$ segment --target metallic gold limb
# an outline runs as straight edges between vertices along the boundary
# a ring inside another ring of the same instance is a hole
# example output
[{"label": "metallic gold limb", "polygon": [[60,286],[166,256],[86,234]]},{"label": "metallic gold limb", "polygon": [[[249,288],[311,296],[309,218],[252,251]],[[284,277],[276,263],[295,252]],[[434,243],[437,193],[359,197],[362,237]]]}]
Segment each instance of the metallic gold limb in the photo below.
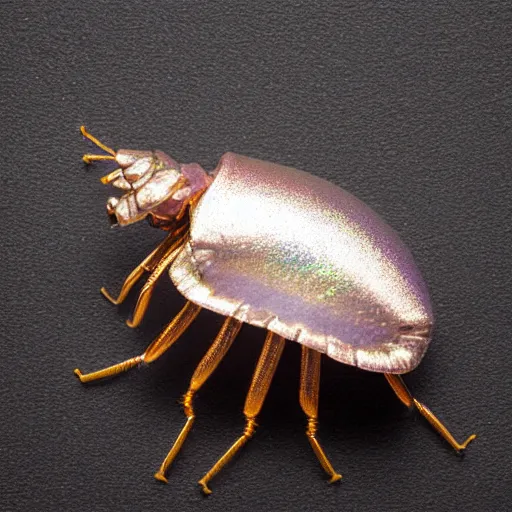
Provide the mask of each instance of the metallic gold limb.
[{"label": "metallic gold limb", "polygon": [[115,160],[115,156],[106,155],[88,154],[84,154],[82,158],[85,163],[88,164],[92,163],[94,161]]},{"label": "metallic gold limb", "polygon": [[143,354],[104,369],[86,374],[82,374],[78,368],[73,371],[83,384],[84,383],[108,377],[111,377],[123,372],[143,362],[148,363],[152,362],[162,355],[183,333],[195,318],[201,309],[201,307],[189,301],[185,305],[175,318],[171,321],[157,338],[151,343]]},{"label": "metallic gold limb", "polygon": [[115,157],[116,153],[114,150],[102,143],[95,137],[86,131],[86,129],[84,125],[83,124],[80,128],[82,135],[88,139],[100,148],[114,157]]},{"label": "metallic gold limb", "polygon": [[126,324],[130,327],[137,327],[141,322],[144,316],[148,306],[155,286],[157,281],[167,268],[174,260],[177,256],[187,236],[182,236],[171,246],[164,257],[160,260],[144,285],[137,301],[133,314],[132,320],[127,320]]},{"label": "metallic gold limb", "polygon": [[416,400],[406,386],[403,380],[399,375],[389,374],[384,374],[388,382],[396,394],[403,404],[410,408],[415,406],[418,410],[427,420],[433,427],[455,450],[460,451],[464,450],[468,445],[472,441],[477,437],[475,434],[471,435],[461,444],[456,441],[452,435],[439,419],[436,417],[428,407]]},{"label": "metallic gold limb", "polygon": [[155,269],[160,260],[167,254],[178,237],[189,227],[185,225],[167,236],[162,243],[149,254],[128,276],[122,286],[121,290],[117,299],[114,299],[103,286],[100,290],[104,297],[112,303],[119,306],[126,298],[131,289],[146,271],[151,272]]},{"label": "metallic gold limb", "polygon": [[221,329],[210,348],[200,362],[195,371],[191,379],[190,386],[183,399],[184,412],[187,418],[187,420],[183,428],[165,459],[162,463],[157,473],[154,475],[156,479],[168,483],[165,474],[181,449],[184,442],[193,425],[195,418],[192,402],[195,394],[202,386],[218,366],[226,354],[240,330],[242,322],[233,318],[229,317],[225,321]]},{"label": "metallic gold limb", "polygon": [[283,337],[269,331],[266,338],[263,348],[254,373],[243,411],[246,418],[246,425],[242,435],[214,465],[204,476],[199,482],[205,495],[211,493],[208,484],[213,477],[230,461],[239,450],[253,436],[256,426],[256,418],[260,411],[276,369],[284,347],[285,341]]},{"label": "metallic gold limb", "polygon": [[186,330],[197,316],[201,310],[202,307],[188,300],[185,305],[175,318],[171,321],[161,334],[148,348],[144,354],[144,362],[148,363],[152,362],[161,356]]},{"label": "metallic gold limb", "polygon": [[194,207],[202,196],[204,194],[205,190],[199,190],[191,197],[190,197],[188,201],[184,202],[180,210],[176,216],[176,220],[180,221],[184,216],[187,210],[194,208]]},{"label": "metallic gold limb", "polygon": [[302,345],[301,371],[300,386],[300,403],[303,410],[308,417],[308,425],[306,433],[313,450],[325,472],[330,476],[330,483],[338,481],[343,477],[334,470],[334,469],[316,438],[317,427],[320,378],[321,364],[321,353]]},{"label": "metallic gold limb", "polygon": [[143,355],[139,355],[122,362],[100,370],[86,374],[82,374],[81,370],[77,368],[74,371],[74,373],[79,379],[82,383],[86,383],[92,381],[102,379],[108,377],[114,376],[124,372],[143,362],[144,358]]}]

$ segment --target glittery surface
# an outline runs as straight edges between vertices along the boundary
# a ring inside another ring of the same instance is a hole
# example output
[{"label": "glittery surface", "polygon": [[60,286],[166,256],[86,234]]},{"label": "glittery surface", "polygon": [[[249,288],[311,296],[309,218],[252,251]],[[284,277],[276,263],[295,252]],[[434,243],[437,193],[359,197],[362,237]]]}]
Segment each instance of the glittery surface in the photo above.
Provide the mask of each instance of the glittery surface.
[{"label": "glittery surface", "polygon": [[107,211],[114,214],[118,225],[126,225],[139,221],[151,213],[162,219],[172,219],[181,209],[184,202],[196,193],[206,188],[212,180],[199,165],[194,163],[181,165],[161,151],[147,151],[119,150],[116,154],[116,161],[121,167],[107,177],[110,184],[127,192],[120,198],[110,197],[107,203]]},{"label": "glittery surface", "polygon": [[390,227],[370,208],[350,194],[326,181],[299,170],[228,153],[222,157],[215,172],[215,179],[201,199],[192,215],[190,240],[170,270],[171,279],[185,297],[209,309],[267,329],[324,353],[341,362],[378,372],[405,373],[416,367],[428,346],[433,318],[427,289],[409,251]]},{"label": "glittery surface", "polygon": [[162,217],[171,217],[175,215],[181,210],[184,199],[185,200],[192,196],[199,191],[207,188],[210,183],[210,178],[200,166],[196,163],[191,163],[187,164],[181,164],[181,174],[186,180],[186,185],[178,190],[166,201],[153,210],[154,213]]}]

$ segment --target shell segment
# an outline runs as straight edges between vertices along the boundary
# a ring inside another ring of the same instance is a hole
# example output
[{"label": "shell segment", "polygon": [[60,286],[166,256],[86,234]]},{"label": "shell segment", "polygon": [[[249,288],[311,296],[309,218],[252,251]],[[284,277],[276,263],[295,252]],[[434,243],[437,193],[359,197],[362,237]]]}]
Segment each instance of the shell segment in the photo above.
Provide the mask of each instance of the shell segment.
[{"label": "shell segment", "polygon": [[212,183],[192,213],[190,239],[170,269],[171,280],[186,298],[208,309],[269,330],[326,354],[338,361],[372,371],[403,374],[415,368],[427,349],[433,320],[428,291],[410,253],[393,230],[370,208],[347,192],[326,181],[299,170],[228,153],[221,158]]}]

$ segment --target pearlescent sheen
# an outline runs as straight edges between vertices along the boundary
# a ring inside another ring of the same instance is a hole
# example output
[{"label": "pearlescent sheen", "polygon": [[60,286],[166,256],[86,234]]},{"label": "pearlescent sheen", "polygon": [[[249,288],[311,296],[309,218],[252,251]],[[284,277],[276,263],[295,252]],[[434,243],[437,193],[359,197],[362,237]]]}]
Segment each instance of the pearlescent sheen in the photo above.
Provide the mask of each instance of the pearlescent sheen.
[{"label": "pearlescent sheen", "polygon": [[433,319],[428,291],[410,253],[394,231],[369,207],[349,193],[324,180],[299,170],[234,154],[226,153],[213,173],[214,179],[191,214],[190,238],[170,270],[171,280],[186,298],[208,309],[269,330],[326,354],[338,361],[372,371],[391,373],[406,373],[418,365],[429,344]]}]

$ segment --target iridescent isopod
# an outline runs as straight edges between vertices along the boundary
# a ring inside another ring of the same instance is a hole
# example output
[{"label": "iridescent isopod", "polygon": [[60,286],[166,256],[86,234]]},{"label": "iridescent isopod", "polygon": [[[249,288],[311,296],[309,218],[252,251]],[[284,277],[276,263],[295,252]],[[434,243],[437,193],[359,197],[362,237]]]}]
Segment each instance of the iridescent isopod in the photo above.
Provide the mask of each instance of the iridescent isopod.
[{"label": "iridescent isopod", "polygon": [[340,479],[317,440],[317,424],[321,353],[338,361],[383,374],[398,397],[409,408],[415,407],[454,449],[461,452],[477,436],[471,435],[460,445],[431,411],[412,396],[399,375],[413,370],[420,363],[431,338],[433,317],[427,289],[410,253],[394,231],[370,208],[350,194],[328,182],[302,171],[226,152],[213,172],[208,174],[197,164],[180,164],[160,151],[112,150],[82,129],[82,134],[108,154],[83,155],[86,163],[111,159],[120,166],[101,180],[125,191],[121,198],[109,198],[106,209],[113,223],[125,225],[147,218],[152,225],[168,232],[167,238],[128,276],[116,300],[103,288],[102,293],[114,304],[121,303],[137,280],[146,272],[150,272],[128,325],[135,328],[142,321],[157,279],[167,270],[173,283],[188,302],[142,355],[90,374],[74,371],[82,383],[113,376],[140,364],[154,362],[182,335],[203,307],[227,317],[222,328],[195,371],[183,400],[187,421],[155,476],[161,482],[194,423],[193,397],[222,360],[244,323],[264,328],[268,332],[245,402],[246,427],[242,435],[199,482],[205,494],[211,492],[207,484],[253,435],[258,416],[287,339],[302,344],[300,403],[308,419],[306,432],[313,451],[332,482]]}]

